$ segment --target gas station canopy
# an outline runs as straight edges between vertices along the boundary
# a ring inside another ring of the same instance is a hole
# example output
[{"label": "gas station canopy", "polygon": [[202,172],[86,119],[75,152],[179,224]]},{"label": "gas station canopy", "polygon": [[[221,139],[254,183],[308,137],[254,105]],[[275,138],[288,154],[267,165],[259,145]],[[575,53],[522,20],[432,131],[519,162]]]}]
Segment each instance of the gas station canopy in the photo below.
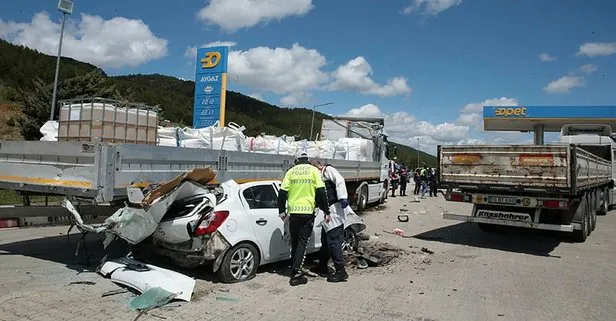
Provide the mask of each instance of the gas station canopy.
[{"label": "gas station canopy", "polygon": [[484,120],[484,130],[489,131],[534,131],[536,125],[543,125],[544,131],[553,132],[560,132],[563,125],[576,123],[581,124],[603,124],[610,125],[612,130],[616,130],[616,106],[509,106],[505,107],[499,106],[484,106],[483,114]]},{"label": "gas station canopy", "polygon": [[616,130],[616,106],[484,106],[483,114],[484,122],[484,130],[489,131],[517,131],[526,132],[533,131],[535,135],[535,144],[543,144],[543,135],[545,131],[552,132],[560,132],[562,126],[569,124],[599,124],[608,125],[612,128],[612,132]]}]

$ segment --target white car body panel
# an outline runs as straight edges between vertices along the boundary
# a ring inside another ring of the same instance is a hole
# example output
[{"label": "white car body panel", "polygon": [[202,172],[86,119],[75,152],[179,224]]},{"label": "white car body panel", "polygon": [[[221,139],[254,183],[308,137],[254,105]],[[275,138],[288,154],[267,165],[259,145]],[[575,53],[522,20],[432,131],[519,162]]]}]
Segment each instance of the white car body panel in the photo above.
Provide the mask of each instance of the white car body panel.
[{"label": "white car body panel", "polygon": [[[281,183],[280,181],[262,181],[239,184],[233,181],[221,183],[227,198],[217,204],[213,211],[229,211],[229,216],[222,225],[218,228],[218,232],[232,247],[243,242],[250,242],[256,245],[261,255],[259,266],[287,259],[291,257],[291,246],[288,220],[284,221],[279,218],[277,202],[278,193]],[[163,222],[154,237],[169,243],[189,241],[186,225],[191,222],[198,220],[200,216],[196,214],[189,215]],[[307,253],[313,253],[319,250],[321,246],[321,223],[323,219],[322,211],[317,211],[313,232],[308,245]],[[351,224],[363,223],[359,217],[359,221],[353,220]],[[349,222],[344,225],[348,226]]]},{"label": "white car body panel", "polygon": [[107,261],[102,266],[99,272],[102,276],[110,278],[114,282],[128,286],[137,290],[142,293],[150,288],[158,287],[175,294],[179,294],[175,299],[190,301],[196,281],[192,278],[177,272],[169,270],[152,265],[145,265],[150,269],[147,271],[137,271],[126,268],[126,264],[119,262]]}]

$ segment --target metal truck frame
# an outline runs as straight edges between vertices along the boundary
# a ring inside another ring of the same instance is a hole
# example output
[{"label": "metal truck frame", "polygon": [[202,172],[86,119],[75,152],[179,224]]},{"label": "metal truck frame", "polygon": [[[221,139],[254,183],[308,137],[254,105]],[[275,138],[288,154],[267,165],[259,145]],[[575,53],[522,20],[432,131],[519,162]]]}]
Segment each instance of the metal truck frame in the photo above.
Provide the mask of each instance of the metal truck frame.
[{"label": "metal truck frame", "polygon": [[442,218],[478,223],[482,230],[493,231],[497,225],[501,225],[568,232],[573,232],[575,240],[583,242],[596,226],[596,214],[605,215],[614,201],[614,144],[611,138],[608,144],[594,144],[570,134],[575,128],[582,129],[600,128],[605,133],[610,131],[609,126],[597,125],[570,125],[563,127],[562,136],[565,142],[580,142],[578,144],[536,145],[519,145],[438,146],[439,186],[446,189],[445,198],[449,201],[473,203],[473,210],[471,215],[444,213]]},{"label": "metal truck frame", "polygon": [[[86,204],[115,203],[119,204],[126,200],[126,187],[144,187],[150,184],[169,180],[190,169],[201,167],[210,167],[217,173],[216,184],[232,179],[239,183],[263,180],[282,180],[287,169],[293,165],[295,157],[251,152],[241,152],[195,148],[155,146],[142,144],[118,144],[95,142],[0,141],[0,189],[48,195],[64,195]],[[386,137],[382,135],[383,118],[340,118],[334,120],[369,123],[380,129],[378,134],[371,138],[375,145],[374,159],[370,161],[324,160],[337,168],[346,181],[351,203],[359,212],[371,203],[383,202],[387,195],[384,182],[387,176],[387,148]]]}]

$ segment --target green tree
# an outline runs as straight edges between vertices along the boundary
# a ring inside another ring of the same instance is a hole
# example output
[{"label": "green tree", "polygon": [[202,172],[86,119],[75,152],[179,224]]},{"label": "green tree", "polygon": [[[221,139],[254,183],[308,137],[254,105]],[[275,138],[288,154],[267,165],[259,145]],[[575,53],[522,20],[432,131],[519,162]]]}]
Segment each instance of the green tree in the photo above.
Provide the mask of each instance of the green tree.
[{"label": "green tree", "polygon": [[[49,84],[37,77],[34,81],[34,86],[32,91],[21,90],[21,98],[19,102],[22,106],[23,116],[18,117],[17,122],[25,139],[30,140],[40,139],[41,135],[38,129],[49,119],[53,88],[53,83]],[[59,82],[57,94],[57,100],[80,98],[95,97],[121,99],[119,94],[105,76],[100,70],[94,70],[84,75],[75,77]],[[56,119],[60,109],[56,107],[54,119]]]}]

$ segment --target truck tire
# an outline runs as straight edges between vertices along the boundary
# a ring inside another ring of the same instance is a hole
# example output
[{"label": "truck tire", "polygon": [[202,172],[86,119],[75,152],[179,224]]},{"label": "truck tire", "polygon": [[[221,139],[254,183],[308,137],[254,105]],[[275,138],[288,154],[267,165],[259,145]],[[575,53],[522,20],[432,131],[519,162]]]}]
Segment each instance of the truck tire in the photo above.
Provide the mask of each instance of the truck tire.
[{"label": "truck tire", "polygon": [[361,187],[360,192],[358,197],[357,210],[358,212],[362,212],[367,207],[368,201],[368,189],[365,185]]},{"label": "truck tire", "polygon": [[608,211],[609,197],[609,192],[607,189],[603,189],[601,197],[601,203],[597,212],[597,215],[601,215],[602,216],[607,215]]},{"label": "truck tire", "polygon": [[578,205],[582,208],[583,213],[583,217],[581,221],[581,230],[573,230],[573,238],[575,242],[581,243],[585,242],[589,234],[590,225],[589,214],[589,206],[587,196],[582,199],[582,204]]}]

